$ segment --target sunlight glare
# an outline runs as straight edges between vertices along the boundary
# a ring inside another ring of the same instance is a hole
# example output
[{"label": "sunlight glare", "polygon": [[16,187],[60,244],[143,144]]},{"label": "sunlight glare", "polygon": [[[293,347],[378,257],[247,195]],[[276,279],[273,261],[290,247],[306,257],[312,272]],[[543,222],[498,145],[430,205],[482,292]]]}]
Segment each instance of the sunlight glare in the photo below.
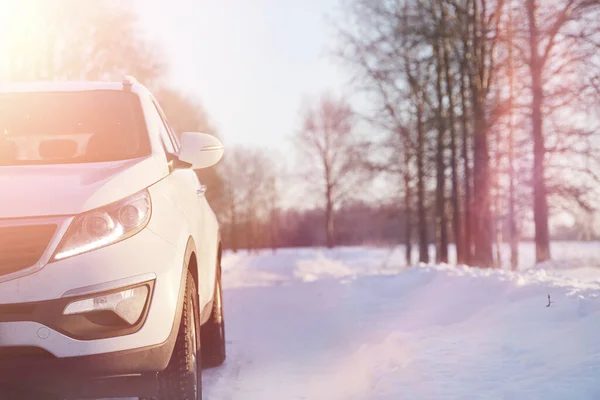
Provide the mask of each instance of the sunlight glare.
[{"label": "sunlight glare", "polygon": [[43,41],[37,34],[42,25],[42,2],[38,0],[0,0],[0,81],[10,79],[10,71],[19,65],[19,59],[21,59],[23,54],[31,51]]}]

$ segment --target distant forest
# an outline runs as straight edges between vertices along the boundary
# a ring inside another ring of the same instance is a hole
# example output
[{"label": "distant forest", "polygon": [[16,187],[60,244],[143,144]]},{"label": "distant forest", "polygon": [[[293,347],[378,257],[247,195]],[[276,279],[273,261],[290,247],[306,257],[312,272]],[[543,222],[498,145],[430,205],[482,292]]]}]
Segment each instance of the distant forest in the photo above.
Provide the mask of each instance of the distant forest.
[{"label": "distant forest", "polygon": [[[225,247],[232,250],[245,249],[273,249],[285,247],[303,247],[326,246],[326,237],[323,225],[326,212],[321,208],[306,210],[288,210],[280,213],[276,222],[267,221],[254,224],[248,223],[235,227],[226,222],[222,224],[222,234]],[[342,246],[393,246],[407,243],[406,221],[407,217],[405,210],[398,210],[397,204],[379,205],[358,202],[341,208],[336,214],[335,220],[336,228],[336,244]],[[552,240],[571,241],[600,241],[600,233],[591,229],[588,220],[583,219],[572,224],[556,226],[552,236]],[[504,242],[508,244],[509,226],[504,223],[503,230]],[[428,227],[432,232],[435,228],[435,220],[433,216],[428,219]],[[521,237],[521,241],[534,241],[533,235]],[[452,236],[450,242],[454,243]]]}]

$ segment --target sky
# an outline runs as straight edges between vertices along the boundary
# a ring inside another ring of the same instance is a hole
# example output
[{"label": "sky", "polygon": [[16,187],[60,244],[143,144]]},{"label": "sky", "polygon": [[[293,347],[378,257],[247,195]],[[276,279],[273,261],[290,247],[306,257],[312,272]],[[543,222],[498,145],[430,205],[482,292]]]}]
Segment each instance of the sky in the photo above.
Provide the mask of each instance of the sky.
[{"label": "sky", "polygon": [[343,68],[333,60],[330,52],[333,48],[335,36],[327,19],[337,11],[340,0],[139,0],[137,5],[143,29],[160,45],[171,66],[168,79],[170,84],[199,99],[207,110],[225,145],[237,144],[278,149],[289,149],[289,138],[295,131],[299,123],[299,108],[308,96],[313,97],[326,90],[341,94],[348,79]]}]

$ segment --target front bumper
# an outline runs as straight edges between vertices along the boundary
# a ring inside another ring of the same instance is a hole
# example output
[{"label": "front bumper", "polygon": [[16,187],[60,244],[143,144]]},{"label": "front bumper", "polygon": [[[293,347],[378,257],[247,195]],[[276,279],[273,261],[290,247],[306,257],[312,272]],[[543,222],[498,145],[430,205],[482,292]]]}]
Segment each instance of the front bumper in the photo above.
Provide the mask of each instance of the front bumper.
[{"label": "front bumper", "polygon": [[[165,360],[160,357],[148,356],[145,349],[154,349],[168,344],[177,323],[179,295],[182,279],[185,248],[180,249],[167,242],[147,229],[128,239],[101,249],[50,264],[32,274],[13,280],[0,283],[0,310],[23,307],[34,303],[59,302],[66,298],[75,298],[122,287],[124,282],[144,281],[150,273],[155,277],[148,311],[142,326],[136,332],[92,340],[83,340],[59,328],[58,324],[36,318],[18,321],[8,313],[0,314],[0,369],[4,359],[12,368],[15,364],[14,357],[2,356],[2,350],[13,349],[18,354],[21,349],[35,349],[37,353],[29,357],[22,356],[24,362],[33,360],[41,365],[80,365],[82,371],[92,356],[116,358],[115,364],[122,365],[125,371],[129,371],[128,363],[121,360],[126,352],[139,355],[144,363],[136,362],[137,369],[146,371],[166,367]],[[99,366],[110,364],[95,360]],[[164,349],[157,352],[161,355]]]},{"label": "front bumper", "polygon": [[59,358],[46,353],[22,347],[12,348],[11,352],[4,355],[0,352],[0,383],[11,383],[28,382],[40,384],[73,381],[80,381],[87,378],[92,378],[151,373],[164,370],[168,365],[175,343],[177,335],[177,326],[165,342],[156,345],[110,353],[85,356]]},{"label": "front bumper", "polygon": [[[27,394],[34,398],[36,391],[56,394],[61,397],[76,398],[91,398],[136,397],[140,396],[153,397],[157,395],[157,386],[156,373],[165,369],[169,362],[176,342],[179,324],[177,321],[167,341],[157,345],[111,353],[86,356],[57,358],[47,354],[19,354],[22,348],[13,348],[12,355],[0,356],[0,398],[11,398],[11,391],[15,389],[19,391],[28,390]],[[22,393],[18,398],[24,398]]]}]

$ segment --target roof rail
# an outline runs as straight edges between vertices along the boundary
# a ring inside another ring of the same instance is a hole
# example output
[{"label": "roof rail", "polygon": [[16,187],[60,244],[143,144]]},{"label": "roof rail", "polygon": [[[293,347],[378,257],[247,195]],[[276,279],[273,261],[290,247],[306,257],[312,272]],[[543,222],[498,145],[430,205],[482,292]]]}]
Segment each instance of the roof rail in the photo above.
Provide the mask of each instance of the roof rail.
[{"label": "roof rail", "polygon": [[124,90],[128,90],[127,91],[131,90],[132,87],[134,83],[138,83],[137,82],[136,78],[130,75],[126,75],[123,79],[123,82],[122,80]]}]

